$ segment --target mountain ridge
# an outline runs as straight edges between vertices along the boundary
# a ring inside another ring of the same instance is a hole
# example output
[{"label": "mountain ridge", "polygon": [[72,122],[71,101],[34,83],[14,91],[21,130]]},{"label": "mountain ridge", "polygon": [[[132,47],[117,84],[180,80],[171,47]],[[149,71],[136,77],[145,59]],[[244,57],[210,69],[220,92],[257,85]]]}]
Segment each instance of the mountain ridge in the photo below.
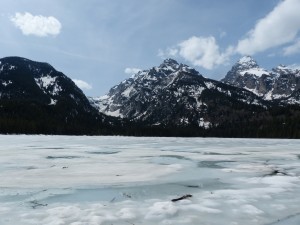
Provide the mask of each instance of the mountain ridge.
[{"label": "mountain ridge", "polygon": [[[73,81],[61,72],[57,71],[49,64],[34,61],[20,57],[5,57],[0,60],[0,133],[24,133],[69,134],[84,134],[101,133],[101,128],[109,127],[109,123],[117,120],[98,113],[91,105],[89,101],[80,88],[77,87]],[[99,127],[91,126],[96,123]]]},{"label": "mountain ridge", "polygon": [[[87,98],[71,79],[47,63],[41,63],[18,57],[7,57],[0,60],[0,133],[51,134],[86,135],[118,135],[151,136],[166,136],[237,137],[264,137],[293,138],[300,137],[300,108],[298,102],[300,95],[300,91],[296,90],[289,96],[289,100],[293,100],[295,104],[282,104],[281,99],[267,100],[249,90],[231,85],[205,77],[192,67],[178,62],[172,59],[166,59],[160,65],[141,71],[110,89],[107,95],[99,98]],[[260,69],[256,64],[247,58],[242,61],[247,70]],[[283,67],[279,67],[282,75],[286,71]],[[249,76],[246,72],[243,76]]]},{"label": "mountain ridge", "polygon": [[[264,69],[260,67],[252,57],[246,56],[241,59],[235,64],[232,67],[221,81],[228,84],[238,87],[246,89],[252,92],[261,97],[265,100],[272,101],[274,100],[283,104],[300,104],[300,99],[293,98],[296,94],[296,93],[300,88],[300,70],[298,69],[289,68],[288,66],[280,65],[271,69],[270,71]],[[251,62],[250,64],[244,63],[244,61]]]},{"label": "mountain ridge", "polygon": [[[217,101],[210,96],[218,96],[227,100],[230,105],[234,101],[238,101],[242,104],[254,105],[264,108],[268,105],[258,97],[247,90],[236,88],[214,80],[203,77],[198,71],[184,64],[180,64],[172,59],[166,59],[160,66],[141,71],[130,78],[111,88],[107,95],[94,99],[90,99],[93,105],[101,112],[108,115],[117,116],[135,121],[142,121],[149,125],[154,125],[162,123],[165,125],[171,124],[176,125],[192,125],[207,128],[211,125],[218,123],[212,120],[206,111],[208,108],[208,104],[213,105],[217,105],[210,102]],[[220,101],[219,105],[226,104]]]}]

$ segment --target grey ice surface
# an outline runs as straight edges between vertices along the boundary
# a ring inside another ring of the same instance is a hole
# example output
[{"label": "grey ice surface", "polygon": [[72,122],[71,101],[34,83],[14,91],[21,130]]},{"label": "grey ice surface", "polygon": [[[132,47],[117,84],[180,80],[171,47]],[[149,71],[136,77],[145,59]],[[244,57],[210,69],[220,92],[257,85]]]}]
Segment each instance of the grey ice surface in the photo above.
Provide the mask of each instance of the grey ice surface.
[{"label": "grey ice surface", "polygon": [[[124,224],[163,225],[186,224],[217,225],[221,224],[234,225],[286,225],[300,225],[300,140],[234,139],[204,138],[164,138],[118,137],[58,136],[42,136],[10,135],[0,137],[0,225],[7,225],[119,225]],[[176,202],[170,201],[188,194],[193,196]]]}]

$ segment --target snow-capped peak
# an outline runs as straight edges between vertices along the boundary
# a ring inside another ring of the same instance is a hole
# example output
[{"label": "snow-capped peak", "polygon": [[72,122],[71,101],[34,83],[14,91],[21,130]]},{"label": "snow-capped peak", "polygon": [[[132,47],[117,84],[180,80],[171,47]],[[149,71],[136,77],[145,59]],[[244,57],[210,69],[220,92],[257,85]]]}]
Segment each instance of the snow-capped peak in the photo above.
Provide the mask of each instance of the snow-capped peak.
[{"label": "snow-capped peak", "polygon": [[278,70],[283,70],[296,71],[300,69],[292,65],[290,66],[288,66],[281,64],[275,68],[273,69]]},{"label": "snow-capped peak", "polygon": [[175,60],[171,58],[168,58],[164,60],[163,63],[164,64],[172,65],[173,64],[179,65],[179,63]]},{"label": "snow-capped peak", "polygon": [[289,68],[285,65],[281,64],[275,68],[281,69],[285,69]]},{"label": "snow-capped peak", "polygon": [[250,56],[243,56],[242,58],[238,60],[238,61],[233,67],[231,71],[232,71],[232,73],[240,75],[238,76],[243,76],[246,74],[251,75],[255,75],[256,77],[260,77],[263,75],[270,75],[270,72],[260,67],[259,66],[255,60]]},{"label": "snow-capped peak", "polygon": [[288,68],[298,71],[300,71],[300,65],[298,64],[291,64],[293,65],[289,65]]},{"label": "snow-capped peak", "polygon": [[297,94],[295,94],[300,88],[300,71],[297,65],[286,66],[281,64],[269,71],[262,68],[258,66],[256,62],[252,57],[248,56],[244,56],[238,61],[226,75],[222,81],[228,84],[232,85],[249,90],[250,91],[266,100],[280,100],[284,101],[289,104],[294,104],[298,101],[287,101],[286,99]]},{"label": "snow-capped peak", "polygon": [[167,59],[165,59],[162,64],[158,67],[159,69],[168,70],[174,71],[178,70],[179,66],[180,66],[178,62],[176,60],[169,58]]},{"label": "snow-capped peak", "polygon": [[296,76],[300,76],[300,70],[297,68],[292,66],[288,66],[280,64],[280,65],[273,69],[273,72],[278,75],[283,74],[294,74]]},{"label": "snow-capped peak", "polygon": [[256,61],[250,56],[244,56],[238,60],[237,64],[241,67],[242,67],[246,69],[254,68],[258,68],[259,67]]}]

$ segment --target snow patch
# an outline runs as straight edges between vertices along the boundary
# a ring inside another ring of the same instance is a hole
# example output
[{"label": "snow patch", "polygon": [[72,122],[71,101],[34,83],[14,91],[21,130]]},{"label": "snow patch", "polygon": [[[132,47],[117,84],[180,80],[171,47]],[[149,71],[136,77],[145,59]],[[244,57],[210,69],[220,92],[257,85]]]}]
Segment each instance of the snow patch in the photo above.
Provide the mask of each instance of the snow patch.
[{"label": "snow patch", "polygon": [[255,88],[256,89],[252,89],[245,87],[243,88],[257,95],[258,96],[263,96],[263,94],[262,93],[258,93],[260,92]]},{"label": "snow patch", "polygon": [[264,99],[267,100],[272,100],[273,99],[272,96],[274,89],[273,87],[269,92],[265,94]]},{"label": "snow patch", "polygon": [[62,92],[62,88],[56,83],[57,77],[52,77],[49,75],[45,76],[43,76],[39,78],[35,78],[36,83],[44,92],[45,93],[49,92],[48,88],[53,87],[53,90],[49,93],[53,95],[58,95],[61,90]]},{"label": "snow patch", "polygon": [[291,95],[281,94],[274,94],[272,95],[273,99],[279,99],[288,97]]},{"label": "snow patch", "polygon": [[35,78],[36,83],[37,83],[40,88],[46,88],[46,90],[49,86],[53,86],[55,84],[56,80],[57,77],[52,77],[48,75],[47,76],[43,76],[40,78]]},{"label": "snow patch", "polygon": [[9,70],[13,70],[16,69],[16,66],[10,65]]},{"label": "snow patch", "polygon": [[293,98],[289,98],[287,101],[288,104],[300,104],[300,100]]},{"label": "snow patch", "polygon": [[211,82],[205,82],[205,86],[206,85],[208,89],[211,89],[216,87],[215,84],[214,84]]},{"label": "snow patch", "polygon": [[4,81],[3,80],[2,85],[6,87],[7,86],[13,83],[11,82],[13,81],[7,80],[9,81]]},{"label": "snow patch", "polygon": [[241,64],[248,64],[254,62],[254,59],[250,56],[243,56],[243,57],[239,59],[238,63]]},{"label": "snow patch", "polygon": [[189,119],[185,117],[183,118],[181,118],[180,121],[181,124],[189,124]]},{"label": "snow patch", "polygon": [[211,125],[212,124],[208,121],[205,121],[204,118],[200,118],[198,124],[200,125],[198,126],[206,129],[209,129]]},{"label": "snow patch", "polygon": [[240,75],[244,76],[247,72],[247,74],[252,74],[258,77],[261,77],[263,75],[268,75],[269,77],[270,73],[269,72],[261,68],[253,68],[239,72],[240,74]]},{"label": "snow patch", "polygon": [[58,100],[51,99],[51,103],[50,101],[49,105],[56,105],[57,101]]},{"label": "snow patch", "polygon": [[121,110],[119,109],[115,111],[105,111],[104,113],[109,116],[118,117],[123,118],[123,114],[119,111]]},{"label": "snow patch", "polygon": [[124,92],[123,90],[122,96],[129,98],[127,97],[129,97],[132,90],[134,89],[133,86],[128,87]]}]

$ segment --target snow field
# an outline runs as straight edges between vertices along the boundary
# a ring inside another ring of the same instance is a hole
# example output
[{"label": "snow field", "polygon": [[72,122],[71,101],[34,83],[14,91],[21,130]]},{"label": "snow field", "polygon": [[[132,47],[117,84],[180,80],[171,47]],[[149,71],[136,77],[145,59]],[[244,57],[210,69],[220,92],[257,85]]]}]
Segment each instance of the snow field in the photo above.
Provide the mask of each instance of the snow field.
[{"label": "snow field", "polygon": [[[108,137],[39,136],[0,136],[0,224],[49,225],[76,225],[167,224],[207,224],[211,225],[226,224],[234,225],[241,224],[288,224],[295,225],[300,223],[300,212],[299,208],[300,196],[300,147],[300,140],[231,139],[205,138],[156,138]],[[191,193],[192,197],[175,202],[171,200]]]}]

